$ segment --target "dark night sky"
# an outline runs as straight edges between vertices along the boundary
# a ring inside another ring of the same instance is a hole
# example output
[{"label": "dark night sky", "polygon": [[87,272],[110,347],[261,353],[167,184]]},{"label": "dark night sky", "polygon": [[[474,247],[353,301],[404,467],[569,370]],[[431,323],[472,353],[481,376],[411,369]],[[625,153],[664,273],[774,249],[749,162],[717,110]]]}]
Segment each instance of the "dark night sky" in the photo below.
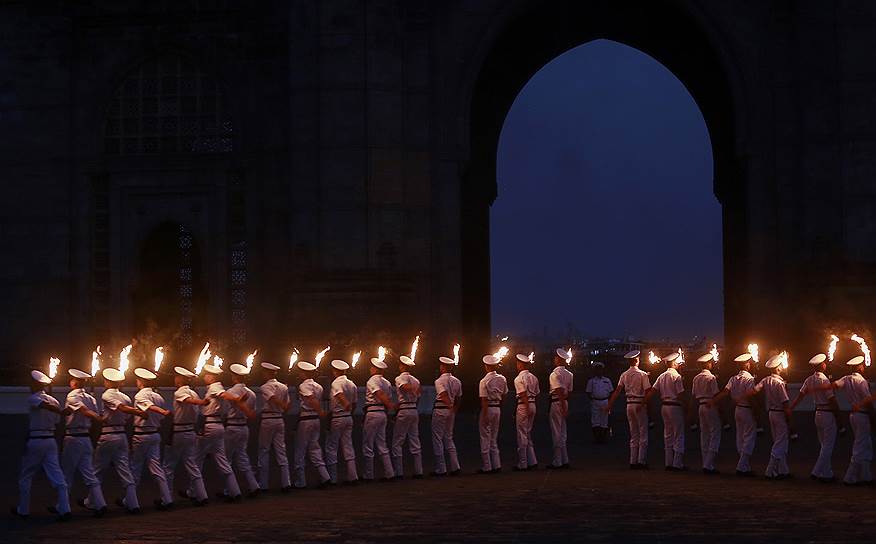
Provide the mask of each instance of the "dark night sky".
[{"label": "dark night sky", "polygon": [[713,192],[711,145],[702,113],[682,83],[664,66],[642,52],[612,41],[600,40],[570,50],[541,69],[520,92],[505,121],[497,154],[499,195],[491,210],[493,329],[498,334],[541,332],[546,325],[555,333],[565,331],[569,322],[586,335],[635,335],[649,339],[670,338],[682,340],[697,335],[722,338],[721,208]]}]

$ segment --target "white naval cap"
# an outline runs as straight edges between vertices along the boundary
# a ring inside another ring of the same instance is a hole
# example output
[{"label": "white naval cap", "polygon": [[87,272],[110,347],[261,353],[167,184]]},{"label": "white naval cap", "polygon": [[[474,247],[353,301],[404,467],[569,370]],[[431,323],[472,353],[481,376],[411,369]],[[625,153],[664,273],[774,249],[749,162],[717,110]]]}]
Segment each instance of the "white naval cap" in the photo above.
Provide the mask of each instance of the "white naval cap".
[{"label": "white naval cap", "polygon": [[91,375],[85,372],[74,368],[70,368],[72,369],[68,369],[68,374],[73,377],[80,379],[87,379],[92,377]]},{"label": "white naval cap", "polygon": [[405,355],[403,355],[399,357],[400,364],[401,363],[409,367],[415,366],[415,361],[413,360],[409,357]]},{"label": "white naval cap", "polygon": [[370,359],[370,361],[373,366],[380,369],[386,369],[387,365],[385,361],[383,361],[376,357]]},{"label": "white naval cap", "polygon": [[592,367],[605,367],[604,363],[597,361],[593,362],[591,364]]},{"label": "white naval cap", "polygon": [[857,366],[862,364],[866,361],[864,357],[859,355],[859,356],[854,357],[847,362],[846,364],[849,366]]},{"label": "white naval cap", "polygon": [[231,372],[239,376],[245,376],[250,373],[250,369],[244,365],[235,363],[230,366],[229,368]]},{"label": "white naval cap", "polygon": [[557,348],[556,350],[556,354],[561,358],[567,362],[567,363],[571,361],[572,357],[572,356],[571,352],[566,350],[563,348]]},{"label": "white naval cap", "polygon": [[809,360],[809,364],[812,365],[818,365],[825,361],[827,358],[826,354],[820,353],[814,356]]},{"label": "white naval cap", "polygon": [[634,359],[639,357],[640,355],[640,350],[634,350],[627,352],[624,356],[625,359]]},{"label": "white naval cap", "polygon": [[203,365],[203,370],[209,374],[218,375],[222,373],[222,369],[223,368],[208,364]]},{"label": "white naval cap", "polygon": [[670,362],[674,361],[679,357],[679,353],[677,352],[673,352],[666,356],[661,359],[665,362]]},{"label": "white naval cap", "polygon": [[103,378],[109,381],[114,382],[123,382],[125,379],[124,373],[119,370],[115,368],[107,368],[102,370],[102,374]]},{"label": "white naval cap", "polygon": [[38,370],[33,370],[31,373],[31,378],[35,381],[39,383],[47,385],[51,383],[51,379],[47,375],[42,372]]},{"label": "white naval cap", "polygon": [[264,369],[272,371],[279,371],[280,367],[271,363],[267,362],[263,362],[259,365]]},{"label": "white naval cap", "polygon": [[766,369],[770,369],[778,367],[781,363],[781,359],[780,355],[773,355],[765,364]]},{"label": "white naval cap", "polygon": [[176,366],[175,368],[174,366],[174,371],[179,375],[188,378],[193,378],[197,376],[192,372],[185,368],[184,367]]},{"label": "white naval cap", "polygon": [[534,360],[530,358],[530,355],[526,354],[519,354],[519,352],[516,356],[517,360],[526,363],[530,363]]},{"label": "white naval cap", "polygon": [[701,363],[707,362],[713,360],[713,354],[711,353],[707,353],[701,356],[696,360]]},{"label": "white naval cap", "polygon": [[441,356],[440,355],[439,360],[441,364],[450,365],[456,365],[456,363],[454,359],[445,356]]},{"label": "white naval cap", "polygon": [[313,364],[309,362],[305,361],[298,361],[296,364],[299,370],[306,371],[312,371],[316,370],[317,367]]},{"label": "white naval cap", "polygon": [[338,359],[334,359],[331,363],[332,368],[343,371],[349,369],[350,365],[345,361]]},{"label": "white naval cap", "polygon": [[157,375],[151,371],[145,368],[136,368],[134,371],[135,376],[145,380],[153,380],[157,378]]},{"label": "white naval cap", "polygon": [[734,362],[740,363],[749,361],[752,359],[752,355],[749,353],[744,353],[734,358]]},{"label": "white naval cap", "polygon": [[492,366],[498,365],[500,363],[500,359],[497,357],[493,355],[487,355],[483,356],[482,360],[485,365]]}]

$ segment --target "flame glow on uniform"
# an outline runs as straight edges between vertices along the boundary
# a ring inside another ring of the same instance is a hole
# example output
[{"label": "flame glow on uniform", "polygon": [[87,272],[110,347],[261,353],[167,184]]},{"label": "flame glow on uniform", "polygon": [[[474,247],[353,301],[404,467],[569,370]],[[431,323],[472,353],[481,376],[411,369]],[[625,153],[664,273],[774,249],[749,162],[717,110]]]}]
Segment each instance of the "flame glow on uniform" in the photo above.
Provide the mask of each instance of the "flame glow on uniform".
[{"label": "flame glow on uniform", "polygon": [[323,359],[325,355],[331,348],[332,347],[328,346],[325,348],[316,355],[315,360],[315,366],[318,368],[322,359]]},{"label": "flame glow on uniform", "polygon": [[220,356],[214,354],[213,361],[212,365],[218,368],[222,368],[224,361]]},{"label": "flame glow on uniform", "polygon": [[60,359],[55,357],[50,357],[49,372],[49,378],[52,379],[56,376],[58,367],[60,363]]},{"label": "flame glow on uniform", "polygon": [[506,346],[501,346],[497,352],[493,354],[493,356],[500,360],[506,356],[508,354],[509,350]]},{"label": "flame glow on uniform", "polygon": [[710,351],[710,353],[717,364],[719,358],[719,354],[716,343],[715,345],[714,343]]},{"label": "flame glow on uniform", "polygon": [[780,363],[780,367],[783,369],[787,369],[789,366],[789,356],[787,352],[788,351],[782,351],[778,356]]},{"label": "flame glow on uniform", "polygon": [[661,358],[657,356],[656,355],[653,351],[649,351],[648,360],[650,364],[656,364],[660,362]]},{"label": "flame glow on uniform", "polygon": [[832,334],[830,336],[830,343],[827,352],[828,361],[833,361],[839,339],[836,335]]},{"label": "flame glow on uniform", "polygon": [[865,340],[861,337],[853,333],[850,338],[852,340],[859,344],[865,359],[865,365],[869,367],[871,364],[871,358],[870,351]]},{"label": "flame glow on uniform", "polygon": [[154,372],[158,372],[163,361],[165,356],[163,347],[159,347],[155,349],[154,364]]},{"label": "flame glow on uniform", "polygon": [[355,353],[354,353],[352,358],[351,367],[355,368],[357,364],[360,359],[362,353],[363,352],[359,351]]},{"label": "flame glow on uniform", "polygon": [[132,349],[132,344],[128,344],[120,353],[119,356],[119,363],[118,370],[124,374],[128,370],[129,366],[129,362],[128,357]]},{"label": "flame glow on uniform", "polygon": [[415,359],[418,347],[419,341],[419,335],[417,335],[413,343],[412,344],[410,355],[410,359],[415,362]]},{"label": "flame glow on uniform", "polygon": [[100,372],[100,360],[101,350],[99,344],[92,353],[91,375],[94,377]]},{"label": "flame glow on uniform", "polygon": [[748,353],[751,355],[752,359],[755,363],[759,363],[759,349],[758,344],[754,343],[750,343],[752,344],[748,344],[747,349]]},{"label": "flame glow on uniform", "polygon": [[299,357],[299,352],[297,348],[293,348],[293,352],[290,354],[289,365],[289,370],[292,370]]},{"label": "flame glow on uniform", "polygon": [[458,343],[454,345],[453,352],[454,356],[453,359],[453,364],[458,366],[459,362],[459,355],[461,347]]},{"label": "flame glow on uniform", "polygon": [[258,349],[256,349],[246,357],[246,361],[245,359],[247,369],[252,369],[254,361],[254,359],[258,352]]},{"label": "flame glow on uniform", "polygon": [[195,368],[194,373],[199,374],[205,365],[209,361],[212,356],[212,354],[209,348],[210,345],[208,341],[202,349],[199,354]]}]

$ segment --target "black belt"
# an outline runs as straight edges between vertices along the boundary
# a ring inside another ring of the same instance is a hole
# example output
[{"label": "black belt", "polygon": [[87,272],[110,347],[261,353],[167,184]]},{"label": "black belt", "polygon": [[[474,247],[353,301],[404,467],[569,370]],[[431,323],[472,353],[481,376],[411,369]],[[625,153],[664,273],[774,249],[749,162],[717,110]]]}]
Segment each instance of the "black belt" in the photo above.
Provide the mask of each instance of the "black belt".
[{"label": "black belt", "polygon": [[739,408],[745,408],[750,409],[753,407],[750,405],[745,405],[737,404],[736,407]]},{"label": "black belt", "polygon": [[28,440],[34,439],[32,440],[45,439],[54,438],[54,435],[39,436],[35,436],[29,435],[28,438]]},{"label": "black belt", "polygon": [[501,404],[499,403],[488,403],[488,407],[501,407]]},{"label": "black belt", "polygon": [[174,434],[181,433],[191,432],[195,432],[195,429],[193,428],[190,429],[174,430],[173,431]]},{"label": "black belt", "polygon": [[282,419],[285,417],[282,415],[272,415],[268,416],[262,415],[261,419],[263,420],[278,419]]},{"label": "black belt", "polygon": [[342,414],[338,415],[332,414],[331,419],[351,418],[352,418],[352,415],[350,414]]},{"label": "black belt", "polygon": [[407,406],[403,407],[399,407],[397,410],[398,412],[406,410],[417,410],[417,407],[415,406]]},{"label": "black belt", "polygon": [[665,406],[681,406],[681,403],[677,401],[662,401],[662,405]]},{"label": "black belt", "polygon": [[371,409],[366,408],[364,411],[366,414],[369,413],[378,413],[387,411],[383,408],[379,408]]},{"label": "black belt", "polygon": [[555,398],[551,398],[550,401],[550,403],[561,402],[562,400],[563,399]]},{"label": "black belt", "polygon": [[160,431],[156,430],[148,431],[136,431],[136,430],[132,433],[135,435],[149,435],[156,434]]},{"label": "black belt", "polygon": [[591,395],[591,400],[598,400],[596,401],[608,400],[609,397],[592,397]]},{"label": "black belt", "polygon": [[865,414],[869,414],[868,413],[867,411],[856,410],[852,410],[851,413]]},{"label": "black belt", "polygon": [[246,423],[226,423],[225,427],[246,427],[249,425]]},{"label": "black belt", "polygon": [[529,404],[533,404],[535,403],[535,399],[530,399],[526,401],[524,401],[518,400],[517,403],[519,405]]},{"label": "black belt", "polygon": [[445,410],[449,409],[449,407],[442,405],[437,405],[433,406],[433,411],[436,410]]},{"label": "black belt", "polygon": [[90,437],[90,433],[68,433],[64,435],[67,437]]},{"label": "black belt", "polygon": [[100,436],[116,434],[124,434],[127,432],[123,430],[119,430],[121,431],[101,431]]},{"label": "black belt", "polygon": [[299,422],[301,421],[305,421],[310,420],[319,419],[319,415],[309,415],[307,416],[300,416],[298,420]]},{"label": "black belt", "polygon": [[207,416],[205,419],[205,423],[222,423],[222,418],[218,416]]},{"label": "black belt", "polygon": [[824,412],[835,413],[835,411],[833,409],[825,408],[824,409],[820,408],[816,408],[815,411],[816,412]]},{"label": "black belt", "polygon": [[770,412],[783,412],[786,410],[782,409],[778,409],[770,408],[767,410]]},{"label": "black belt", "polygon": [[643,401],[639,400],[627,400],[627,405],[643,405],[644,403]]}]

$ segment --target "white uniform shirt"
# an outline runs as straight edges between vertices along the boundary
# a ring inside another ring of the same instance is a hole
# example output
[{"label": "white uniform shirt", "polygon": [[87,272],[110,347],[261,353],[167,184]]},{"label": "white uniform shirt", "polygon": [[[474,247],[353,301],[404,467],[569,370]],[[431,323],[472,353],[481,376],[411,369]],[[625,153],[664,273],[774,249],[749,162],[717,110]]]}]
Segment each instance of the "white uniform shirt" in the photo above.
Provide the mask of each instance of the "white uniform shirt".
[{"label": "white uniform shirt", "polygon": [[585,392],[590,395],[592,400],[607,400],[613,391],[613,385],[610,379],[604,376],[593,376],[588,380],[585,388]]},{"label": "white uniform shirt", "polygon": [[300,404],[300,412],[302,416],[316,415],[318,412],[305,402],[304,398],[311,397],[321,404],[323,396],[323,387],[311,378],[308,378],[301,383],[298,389]]},{"label": "white uniform shirt", "polygon": [[334,379],[331,385],[330,410],[332,414],[339,415],[347,415],[351,412],[345,409],[343,404],[337,399],[337,395],[342,394],[351,405],[357,404],[358,389],[354,382],[345,375],[341,375]]},{"label": "white uniform shirt", "polygon": [[29,414],[29,432],[30,436],[53,436],[55,427],[60,420],[60,415],[40,407],[43,403],[47,403],[55,407],[60,408],[60,403],[53,397],[49,395],[44,391],[38,391],[29,396],[28,400]]},{"label": "white uniform shirt", "polygon": [[664,402],[678,402],[678,396],[684,391],[683,379],[679,372],[674,368],[669,367],[655,380],[654,386]]},{"label": "white uniform shirt", "polygon": [[618,385],[624,391],[628,403],[632,402],[641,404],[647,390],[651,387],[649,378],[647,373],[635,366],[622,373],[619,378]]},{"label": "white uniform shirt", "polygon": [[518,396],[526,391],[528,401],[533,402],[540,391],[537,377],[531,373],[528,369],[523,369],[514,380],[515,390]]},{"label": "white uniform shirt", "polygon": [[692,379],[692,395],[700,402],[704,402],[711,399],[719,393],[719,390],[716,376],[709,369],[704,369]]},{"label": "white uniform shirt", "polygon": [[825,386],[831,383],[824,373],[816,371],[804,381],[800,389],[800,394],[810,394],[815,402],[816,408],[830,409],[830,400],[834,398],[833,389],[821,390],[817,388],[821,386]]},{"label": "white uniform shirt", "polygon": [[200,400],[199,396],[189,385],[183,385],[176,390],[174,394],[174,411],[173,418],[175,426],[180,427],[187,425],[193,425],[197,422],[198,406],[184,401],[190,398],[196,400]]},{"label": "white uniform shirt", "polygon": [[220,396],[225,390],[221,382],[217,381],[209,385],[205,393],[205,398],[208,402],[206,405],[202,406],[202,415],[211,417],[209,423],[217,423],[219,418],[223,415],[225,407],[224,402],[220,397]]},{"label": "white uniform shirt", "polygon": [[[235,397],[241,397],[250,410],[255,410],[255,393],[243,383],[237,383],[227,390],[229,394]],[[236,403],[229,403],[227,413],[227,420],[236,423],[245,422],[248,418]]]},{"label": "white uniform shirt", "polygon": [[66,400],[66,406],[74,411],[66,417],[67,434],[77,434],[89,432],[91,425],[91,420],[80,412],[84,408],[97,413],[98,411],[97,404],[94,398],[83,389],[72,389],[68,394]]},{"label": "white uniform shirt", "polygon": [[839,379],[835,383],[842,387],[848,401],[852,405],[860,403],[870,396],[870,391],[868,382],[859,372],[854,372]]},{"label": "white uniform shirt", "polygon": [[288,387],[284,384],[272,378],[263,384],[260,388],[260,393],[262,397],[262,415],[276,415],[281,414],[278,408],[268,403],[268,400],[274,397],[283,403],[288,402]]},{"label": "white uniform shirt", "polygon": [[150,388],[146,387],[138,391],[135,395],[134,401],[137,408],[145,412],[147,416],[135,418],[135,432],[149,432],[158,430],[161,424],[162,417],[159,413],[147,409],[152,406],[164,407],[164,401],[161,396]]},{"label": "white uniform shirt", "polygon": [[566,367],[561,365],[554,368],[549,377],[549,384],[550,392],[552,397],[556,396],[556,391],[561,388],[565,389],[566,394],[569,395],[573,389],[573,375]]},{"label": "white uniform shirt", "polygon": [[391,395],[391,384],[380,374],[374,374],[366,383],[366,405],[378,405],[384,407],[381,401],[377,396],[376,392],[381,391],[389,398]]},{"label": "white uniform shirt", "polygon": [[102,406],[102,415],[106,418],[103,427],[103,431],[116,431],[123,430],[131,416],[118,409],[120,405],[131,406],[131,399],[125,394],[121,392],[116,388],[107,388],[101,396]]},{"label": "white uniform shirt", "polygon": [[759,382],[754,388],[755,392],[765,391],[767,410],[783,410],[783,403],[789,400],[786,387],[785,382],[779,375],[771,374]]},{"label": "white uniform shirt", "polygon": [[[405,405],[416,405],[420,395],[420,383],[418,379],[408,372],[406,371],[398,375],[395,379],[395,386],[399,403]],[[407,390],[402,390],[402,385],[411,385]]]},{"label": "white uniform shirt", "polygon": [[746,370],[742,370],[730,378],[725,386],[725,388],[734,402],[742,406],[750,406],[750,401],[746,398],[746,394],[752,390],[755,386],[755,378]]},{"label": "white uniform shirt", "polygon": [[487,398],[489,404],[498,406],[498,404],[507,393],[508,391],[507,381],[505,377],[495,371],[490,371],[479,381],[479,397]]},{"label": "white uniform shirt", "polygon": [[462,388],[461,381],[450,373],[442,373],[435,381],[436,403],[437,405],[444,405],[437,397],[442,393],[446,393],[451,403],[456,404],[457,400],[462,396]]}]

